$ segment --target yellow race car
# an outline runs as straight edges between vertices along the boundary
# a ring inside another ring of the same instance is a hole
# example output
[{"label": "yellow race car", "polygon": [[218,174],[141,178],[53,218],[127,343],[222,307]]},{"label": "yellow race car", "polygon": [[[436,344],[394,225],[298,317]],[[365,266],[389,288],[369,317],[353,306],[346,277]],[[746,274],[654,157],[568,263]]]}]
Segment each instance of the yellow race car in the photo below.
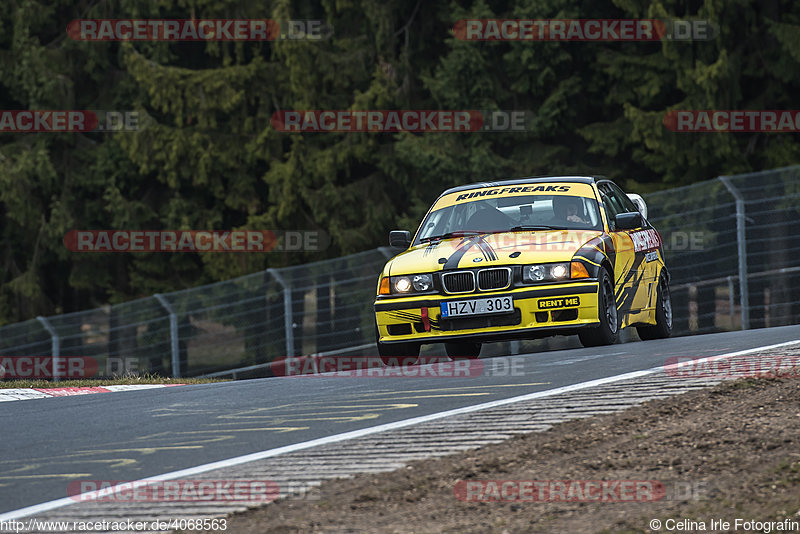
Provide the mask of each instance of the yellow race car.
[{"label": "yellow race car", "polygon": [[413,239],[408,231],[390,231],[390,245],[404,250],[386,263],[379,279],[374,309],[378,350],[382,358],[418,357],[421,344],[443,342],[451,359],[478,358],[483,342],[577,334],[584,346],[615,344],[620,328],[635,326],[641,339],[667,338],[672,332],[672,315],[669,284],[660,235],[647,221],[647,207],[639,195],[627,195],[610,180],[594,177],[538,177],[467,185],[446,190],[432,205]]}]

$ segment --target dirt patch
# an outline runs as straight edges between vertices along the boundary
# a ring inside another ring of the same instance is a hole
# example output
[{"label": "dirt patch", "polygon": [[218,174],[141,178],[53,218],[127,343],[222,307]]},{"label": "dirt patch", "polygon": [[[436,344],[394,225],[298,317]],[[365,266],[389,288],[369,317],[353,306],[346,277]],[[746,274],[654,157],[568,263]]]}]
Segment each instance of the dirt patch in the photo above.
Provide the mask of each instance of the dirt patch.
[{"label": "dirt patch", "polygon": [[[230,516],[227,534],[318,532],[495,532],[499,533],[536,532],[650,532],[650,520],[661,520],[661,532],[731,531],[748,532],[741,524],[735,531],[735,519],[800,521],[800,382],[794,379],[747,379],[648,403],[621,413],[558,424],[548,431],[519,436],[502,443],[434,460],[418,461],[399,471],[323,482],[317,501],[278,501],[260,509]],[[604,480],[641,480],[661,482],[667,494],[658,501],[645,502],[464,502],[454,497],[454,488],[459,480]],[[710,523],[712,519],[731,522],[728,528]],[[680,527],[667,520],[691,520]]]}]

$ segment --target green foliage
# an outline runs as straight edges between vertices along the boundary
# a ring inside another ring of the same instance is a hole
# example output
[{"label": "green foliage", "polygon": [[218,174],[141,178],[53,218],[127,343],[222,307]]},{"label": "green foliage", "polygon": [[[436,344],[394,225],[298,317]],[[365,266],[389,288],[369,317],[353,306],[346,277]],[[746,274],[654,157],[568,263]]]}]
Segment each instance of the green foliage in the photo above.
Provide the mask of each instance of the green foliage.
[{"label": "green foliage", "polygon": [[[664,127],[664,113],[678,109],[792,109],[798,89],[800,6],[789,0],[697,0],[615,0],[603,3],[584,0],[472,0],[444,3],[415,0],[177,0],[76,3],[66,0],[10,0],[0,5],[0,98],[3,109],[138,110],[144,127],[136,133],[40,134],[0,134],[0,323],[123,301],[261,270],[351,253],[384,244],[387,229],[415,227],[433,199],[445,188],[473,181],[555,173],[598,173],[649,191],[729,174],[798,163],[800,147],[794,134],[676,134]],[[69,229],[307,229],[328,232],[333,245],[322,254],[78,254],[67,251],[62,238]],[[710,19],[720,30],[711,41],[630,43],[537,42],[465,42],[453,36],[453,23],[464,18],[607,18]],[[227,42],[80,42],[66,36],[65,25],[77,18],[265,18],[324,19],[335,31],[323,41]],[[276,110],[352,109],[531,110],[537,118],[530,131],[514,133],[338,133],[284,134],[273,129],[269,120]]]}]

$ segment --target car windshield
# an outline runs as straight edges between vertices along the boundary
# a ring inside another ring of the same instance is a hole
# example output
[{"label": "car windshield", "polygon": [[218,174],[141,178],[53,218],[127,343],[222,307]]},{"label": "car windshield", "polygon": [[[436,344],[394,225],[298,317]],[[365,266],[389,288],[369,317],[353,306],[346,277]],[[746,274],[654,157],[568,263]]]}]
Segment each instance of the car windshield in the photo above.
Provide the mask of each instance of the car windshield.
[{"label": "car windshield", "polygon": [[486,198],[449,206],[433,211],[425,219],[418,234],[416,244],[446,237],[513,231],[560,229],[602,230],[602,224],[596,199],[580,196],[535,194]]}]

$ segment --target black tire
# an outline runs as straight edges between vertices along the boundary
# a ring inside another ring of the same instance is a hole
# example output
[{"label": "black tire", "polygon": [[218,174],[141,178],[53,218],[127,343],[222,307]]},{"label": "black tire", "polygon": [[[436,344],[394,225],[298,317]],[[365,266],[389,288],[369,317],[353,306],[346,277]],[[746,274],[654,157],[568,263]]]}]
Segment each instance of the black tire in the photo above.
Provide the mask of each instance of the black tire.
[{"label": "black tire", "polygon": [[657,289],[656,316],[656,324],[654,325],[637,327],[637,332],[641,340],[645,341],[649,340],[669,338],[672,332],[673,320],[673,316],[670,291],[666,278],[662,275],[659,280],[659,284]]},{"label": "black tire", "polygon": [[614,287],[611,277],[606,269],[602,268],[600,271],[598,294],[598,315],[600,322],[599,326],[591,328],[586,328],[579,330],[578,334],[581,342],[584,347],[590,347],[614,344],[618,340],[619,328],[618,312],[615,299]]},{"label": "black tire", "polygon": [[391,344],[381,343],[378,338],[377,324],[376,327],[376,342],[379,355],[384,365],[389,366],[407,366],[414,365],[419,357],[421,345],[418,343],[393,343]]},{"label": "black tire", "polygon": [[378,349],[379,355],[384,365],[389,366],[410,366],[416,364],[419,357],[420,344],[414,343],[398,343],[386,344],[378,342]]},{"label": "black tire", "polygon": [[482,347],[482,343],[468,342],[455,342],[453,343],[445,343],[445,348],[448,356],[453,360],[478,359]]}]

